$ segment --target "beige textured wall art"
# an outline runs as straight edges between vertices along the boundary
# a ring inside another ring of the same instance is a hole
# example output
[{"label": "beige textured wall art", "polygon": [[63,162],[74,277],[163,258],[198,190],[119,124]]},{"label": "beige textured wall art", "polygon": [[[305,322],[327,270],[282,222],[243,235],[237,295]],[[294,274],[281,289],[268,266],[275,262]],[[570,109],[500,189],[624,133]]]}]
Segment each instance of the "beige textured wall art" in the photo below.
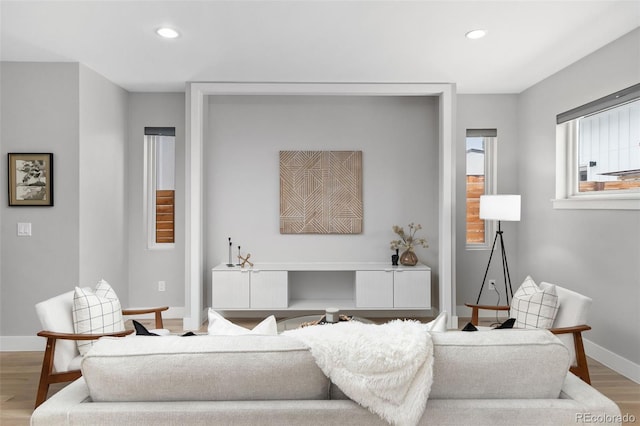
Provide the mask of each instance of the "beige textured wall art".
[{"label": "beige textured wall art", "polygon": [[280,234],[354,234],[362,232],[363,207],[362,200],[362,151],[280,151]]}]

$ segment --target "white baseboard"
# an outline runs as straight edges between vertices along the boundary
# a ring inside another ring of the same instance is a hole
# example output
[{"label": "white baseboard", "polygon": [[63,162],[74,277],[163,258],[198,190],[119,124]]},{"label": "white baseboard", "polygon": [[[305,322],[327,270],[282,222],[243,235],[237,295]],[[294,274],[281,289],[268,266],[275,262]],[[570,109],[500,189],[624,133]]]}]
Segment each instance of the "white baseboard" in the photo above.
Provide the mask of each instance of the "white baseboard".
[{"label": "white baseboard", "polygon": [[584,347],[587,355],[611,369],[635,382],[640,384],[640,364],[637,364],[601,346],[596,344],[589,340],[583,338]]}]

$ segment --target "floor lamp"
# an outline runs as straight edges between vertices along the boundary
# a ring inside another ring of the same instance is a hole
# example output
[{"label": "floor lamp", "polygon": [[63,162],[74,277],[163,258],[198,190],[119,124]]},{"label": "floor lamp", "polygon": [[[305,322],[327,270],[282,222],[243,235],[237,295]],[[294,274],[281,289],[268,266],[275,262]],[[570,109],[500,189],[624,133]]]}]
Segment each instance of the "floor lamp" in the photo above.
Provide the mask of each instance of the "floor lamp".
[{"label": "floor lamp", "polygon": [[510,306],[509,297],[513,297],[513,293],[509,271],[506,250],[503,238],[503,233],[501,226],[501,221],[519,221],[521,208],[521,195],[482,195],[480,198],[480,205],[479,218],[485,220],[498,220],[498,227],[493,242],[490,255],[476,303],[479,304],[481,295],[484,287],[497,242],[500,241],[500,247],[505,287],[506,305]]}]

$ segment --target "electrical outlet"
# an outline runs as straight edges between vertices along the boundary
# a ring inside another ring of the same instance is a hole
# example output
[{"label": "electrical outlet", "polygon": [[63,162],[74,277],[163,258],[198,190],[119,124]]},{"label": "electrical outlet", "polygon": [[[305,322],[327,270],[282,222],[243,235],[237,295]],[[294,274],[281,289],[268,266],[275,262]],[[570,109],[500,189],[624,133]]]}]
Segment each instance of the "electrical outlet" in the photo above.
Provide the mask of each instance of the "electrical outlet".
[{"label": "electrical outlet", "polygon": [[488,281],[489,289],[491,290],[495,290],[496,281],[495,279],[491,279]]},{"label": "electrical outlet", "polygon": [[166,291],[166,282],[164,281],[158,281],[158,291],[162,292]]}]

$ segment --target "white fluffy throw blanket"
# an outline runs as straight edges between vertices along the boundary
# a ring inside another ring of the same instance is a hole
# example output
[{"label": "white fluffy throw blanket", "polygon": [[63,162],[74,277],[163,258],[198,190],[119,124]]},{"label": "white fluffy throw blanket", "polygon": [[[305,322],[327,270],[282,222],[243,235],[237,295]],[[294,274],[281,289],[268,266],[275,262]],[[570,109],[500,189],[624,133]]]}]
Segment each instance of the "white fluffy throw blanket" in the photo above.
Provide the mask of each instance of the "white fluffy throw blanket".
[{"label": "white fluffy throw blanket", "polygon": [[430,334],[420,322],[395,320],[382,325],[364,324],[356,321],[342,322],[336,324],[315,326],[285,331],[284,334],[299,339],[308,346],[320,369],[349,397],[364,407],[377,414],[389,423],[400,426],[417,424],[424,411],[433,380],[432,374],[433,362],[433,346]]}]

